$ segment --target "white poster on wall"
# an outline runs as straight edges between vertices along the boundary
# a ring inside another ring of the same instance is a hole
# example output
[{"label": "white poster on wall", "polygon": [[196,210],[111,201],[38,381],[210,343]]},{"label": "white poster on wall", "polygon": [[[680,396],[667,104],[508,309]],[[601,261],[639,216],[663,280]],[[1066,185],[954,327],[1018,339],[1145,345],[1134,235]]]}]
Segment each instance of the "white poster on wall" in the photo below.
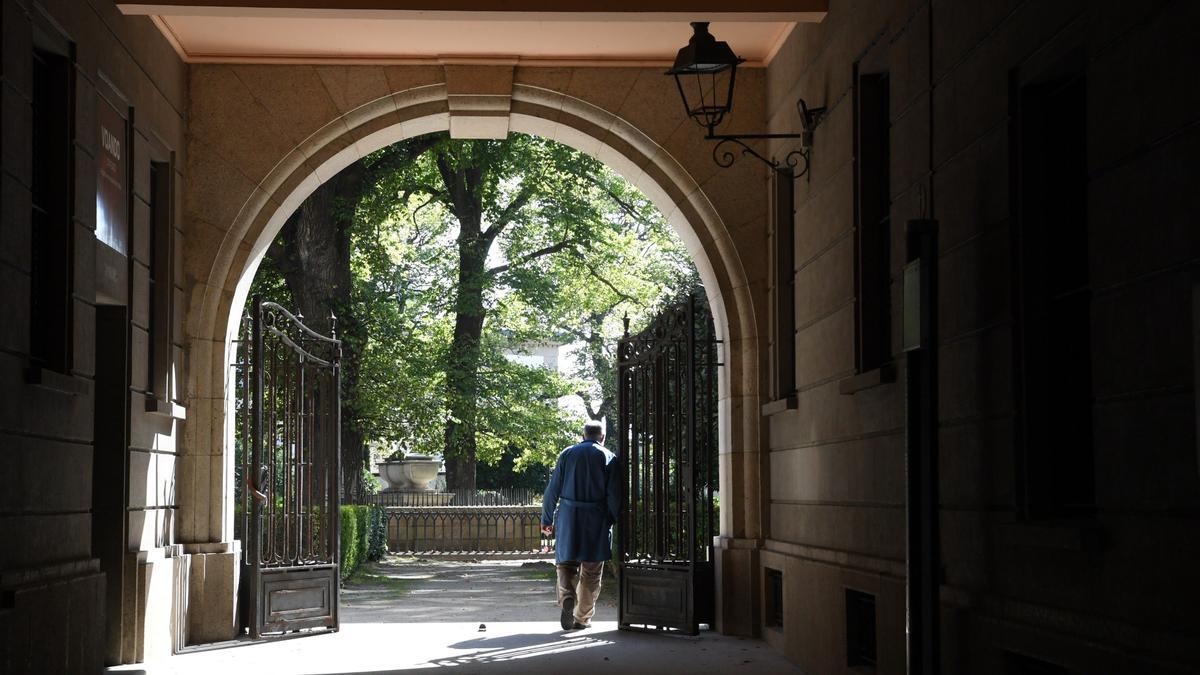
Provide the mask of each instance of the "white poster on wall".
[{"label": "white poster on wall", "polygon": [[97,102],[98,131],[99,135],[96,160],[97,172],[96,207],[96,238],[123,255],[127,255],[129,241],[127,177],[127,130],[126,120],[114,106],[101,96]]}]

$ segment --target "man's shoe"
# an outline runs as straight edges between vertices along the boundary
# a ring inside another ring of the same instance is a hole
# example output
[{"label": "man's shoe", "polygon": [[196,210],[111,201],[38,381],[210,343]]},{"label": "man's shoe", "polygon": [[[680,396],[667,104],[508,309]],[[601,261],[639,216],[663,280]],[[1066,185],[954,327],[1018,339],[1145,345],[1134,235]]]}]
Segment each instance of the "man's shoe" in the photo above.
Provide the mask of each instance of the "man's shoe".
[{"label": "man's shoe", "polygon": [[575,598],[567,597],[563,599],[560,617],[560,624],[563,630],[570,630],[575,627],[575,623],[573,612],[575,605]]},{"label": "man's shoe", "polygon": [[582,622],[575,621],[573,627],[575,629],[585,629],[590,628],[590,624],[580,623]]}]

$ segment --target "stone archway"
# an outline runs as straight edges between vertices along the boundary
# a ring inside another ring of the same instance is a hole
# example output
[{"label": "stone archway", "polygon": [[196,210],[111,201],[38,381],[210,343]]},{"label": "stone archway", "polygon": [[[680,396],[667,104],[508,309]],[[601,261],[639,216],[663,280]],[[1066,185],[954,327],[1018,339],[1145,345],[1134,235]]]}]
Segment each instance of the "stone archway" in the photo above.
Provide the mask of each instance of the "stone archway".
[{"label": "stone archway", "polygon": [[[743,205],[748,194],[759,204],[765,203],[765,175],[759,166],[749,163],[718,175],[695,128],[678,129],[678,101],[659,95],[653,99],[662,114],[647,122],[650,134],[628,119],[573,93],[558,91],[543,82],[514,80],[512,67],[447,65],[443,82],[428,72],[410,73],[433,79],[349,107],[293,142],[253,134],[254,120],[232,120],[230,124],[208,126],[202,116],[228,107],[229,100],[214,99],[214,84],[242,88],[274,124],[312,124],[322,113],[271,99],[288,96],[262,77],[263,68],[207,67],[192,75],[193,110],[203,115],[193,122],[188,164],[189,182],[200,194],[190,194],[184,205],[197,240],[184,248],[190,293],[187,313],[189,405],[199,412],[185,439],[185,459],[179,471],[182,541],[217,545],[232,538],[232,460],[224,452],[233,445],[228,365],[240,312],[259,261],[286,219],[315,188],[357,159],[397,141],[432,132],[489,127],[488,133],[522,132],[553,139],[598,158],[643,191],[666,216],[693,256],[709,297],[727,365],[720,376],[720,486],[722,497],[718,583],[719,627],[725,632],[747,633],[752,630],[753,541],[761,537],[762,471],[759,450],[759,360],[764,276],[765,215],[748,219],[733,233],[727,223],[730,215],[747,215]],[[654,81],[637,70],[612,75],[633,78],[633,84],[668,85],[658,72]],[[239,184],[245,197],[236,209],[219,185]],[[741,598],[735,606],[720,607],[722,599]]]}]

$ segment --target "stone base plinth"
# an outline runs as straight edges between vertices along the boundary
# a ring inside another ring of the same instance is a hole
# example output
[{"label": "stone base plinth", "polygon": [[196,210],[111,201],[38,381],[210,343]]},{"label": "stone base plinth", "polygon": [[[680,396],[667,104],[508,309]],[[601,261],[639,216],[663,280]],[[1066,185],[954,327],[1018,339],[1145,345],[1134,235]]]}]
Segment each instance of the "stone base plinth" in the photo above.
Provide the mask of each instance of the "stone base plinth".
[{"label": "stone base plinth", "polygon": [[238,604],[241,558],[240,541],[187,545],[191,562],[188,591],[188,644],[200,644],[230,640],[235,637],[239,629],[239,609]]},{"label": "stone base plinth", "polygon": [[105,578],[96,559],[84,559],[34,568],[0,570],[0,667],[4,673],[96,673],[103,671],[105,632]]},{"label": "stone base plinth", "polygon": [[748,637],[757,637],[759,632],[759,549],[755,540],[718,537],[716,541],[715,571],[717,584],[716,593],[716,614],[717,630],[723,634]]}]

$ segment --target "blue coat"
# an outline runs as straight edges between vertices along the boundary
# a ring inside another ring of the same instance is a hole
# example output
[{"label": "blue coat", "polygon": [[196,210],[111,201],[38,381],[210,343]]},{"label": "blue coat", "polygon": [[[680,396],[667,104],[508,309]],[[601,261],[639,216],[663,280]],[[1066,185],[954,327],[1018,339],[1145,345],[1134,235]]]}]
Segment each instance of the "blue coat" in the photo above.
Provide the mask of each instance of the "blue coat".
[{"label": "blue coat", "polygon": [[615,454],[591,439],[562,450],[544,493],[541,520],[542,526],[555,525],[556,549],[556,561],[608,561],[611,557],[611,529],[618,517],[620,506],[620,476]]}]

